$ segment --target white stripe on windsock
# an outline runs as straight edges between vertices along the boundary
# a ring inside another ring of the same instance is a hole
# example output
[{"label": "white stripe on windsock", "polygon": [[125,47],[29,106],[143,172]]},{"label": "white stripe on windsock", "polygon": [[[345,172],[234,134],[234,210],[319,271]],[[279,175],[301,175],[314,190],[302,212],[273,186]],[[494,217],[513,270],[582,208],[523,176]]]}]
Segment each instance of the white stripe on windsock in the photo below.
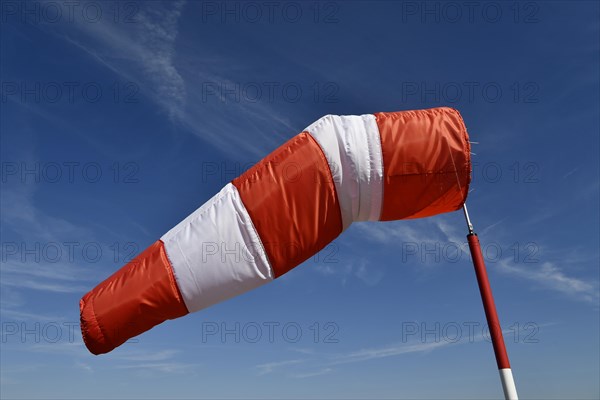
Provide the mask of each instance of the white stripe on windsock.
[{"label": "white stripe on windsock", "polygon": [[235,186],[229,183],[218,193],[168,232],[161,237],[178,285],[189,312],[197,311],[255,288],[273,279],[273,273],[260,239]]},{"label": "white stripe on windsock", "polygon": [[342,216],[344,230],[354,221],[374,221],[379,220],[381,209],[383,193],[383,161],[380,135],[375,116],[371,114],[357,116],[344,116],[328,115],[321,118],[305,129],[317,141],[324,153],[329,164],[335,185]]},{"label": "white stripe on windsock", "polygon": [[504,393],[505,399],[510,400],[518,400],[518,396],[511,368],[506,368],[504,369],[500,369],[499,371]]}]

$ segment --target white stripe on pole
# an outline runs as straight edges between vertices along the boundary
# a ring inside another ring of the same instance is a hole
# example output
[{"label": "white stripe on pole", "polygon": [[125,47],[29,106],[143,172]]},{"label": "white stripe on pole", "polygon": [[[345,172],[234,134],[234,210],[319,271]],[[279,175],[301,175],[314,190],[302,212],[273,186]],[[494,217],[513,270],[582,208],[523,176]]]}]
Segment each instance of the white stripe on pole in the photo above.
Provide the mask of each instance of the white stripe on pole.
[{"label": "white stripe on pole", "polygon": [[515,383],[513,378],[512,371],[510,368],[508,368],[499,370],[502,384],[504,393],[505,399],[510,400],[518,400],[518,395],[516,389]]}]

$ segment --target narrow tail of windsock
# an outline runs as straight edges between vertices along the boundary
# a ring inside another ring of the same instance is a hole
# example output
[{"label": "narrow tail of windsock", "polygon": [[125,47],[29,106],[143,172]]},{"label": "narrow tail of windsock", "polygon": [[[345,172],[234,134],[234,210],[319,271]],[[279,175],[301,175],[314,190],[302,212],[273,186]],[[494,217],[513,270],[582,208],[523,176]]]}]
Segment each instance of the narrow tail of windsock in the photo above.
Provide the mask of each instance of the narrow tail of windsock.
[{"label": "narrow tail of windsock", "polygon": [[463,204],[463,209],[469,232],[467,236],[471,255],[475,270],[478,284],[491,337],[494,351],[499,371],[505,399],[510,400],[517,400],[518,396],[510,365],[501,327],[495,305],[478,236],[474,231],[467,209],[466,204]]},{"label": "narrow tail of windsock", "polygon": [[167,320],[200,310],[250,290],[281,276],[322,249],[355,221],[383,221],[425,217],[460,209],[466,199],[471,172],[470,149],[466,128],[458,111],[450,108],[433,109],[349,116],[325,116],[308,127],[233,181],[129,263],[84,296],[80,303],[82,333],[86,346],[94,355],[109,352],[129,339]]}]

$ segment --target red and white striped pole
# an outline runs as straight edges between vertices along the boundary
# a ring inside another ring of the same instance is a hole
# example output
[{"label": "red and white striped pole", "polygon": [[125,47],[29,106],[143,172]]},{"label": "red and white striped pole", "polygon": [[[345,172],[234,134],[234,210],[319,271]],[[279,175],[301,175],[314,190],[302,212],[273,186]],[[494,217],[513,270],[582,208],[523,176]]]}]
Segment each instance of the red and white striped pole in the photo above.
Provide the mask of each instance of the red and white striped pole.
[{"label": "red and white striped pole", "polygon": [[498,316],[483,257],[478,236],[474,232],[465,203],[463,209],[469,232],[467,237],[482,300],[490,333],[504,393],[505,399],[510,400],[517,400],[518,396],[509,361]]}]

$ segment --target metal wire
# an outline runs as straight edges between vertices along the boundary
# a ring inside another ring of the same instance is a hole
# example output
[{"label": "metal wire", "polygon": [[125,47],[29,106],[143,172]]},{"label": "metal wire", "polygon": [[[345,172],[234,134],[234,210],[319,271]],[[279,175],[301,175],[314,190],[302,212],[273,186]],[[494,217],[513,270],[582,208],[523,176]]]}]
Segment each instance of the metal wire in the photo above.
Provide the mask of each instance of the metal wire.
[{"label": "metal wire", "polygon": [[465,217],[469,232],[469,234],[473,234],[474,232],[473,226],[470,219],[466,205],[466,201],[464,204],[463,202],[463,212]]}]

